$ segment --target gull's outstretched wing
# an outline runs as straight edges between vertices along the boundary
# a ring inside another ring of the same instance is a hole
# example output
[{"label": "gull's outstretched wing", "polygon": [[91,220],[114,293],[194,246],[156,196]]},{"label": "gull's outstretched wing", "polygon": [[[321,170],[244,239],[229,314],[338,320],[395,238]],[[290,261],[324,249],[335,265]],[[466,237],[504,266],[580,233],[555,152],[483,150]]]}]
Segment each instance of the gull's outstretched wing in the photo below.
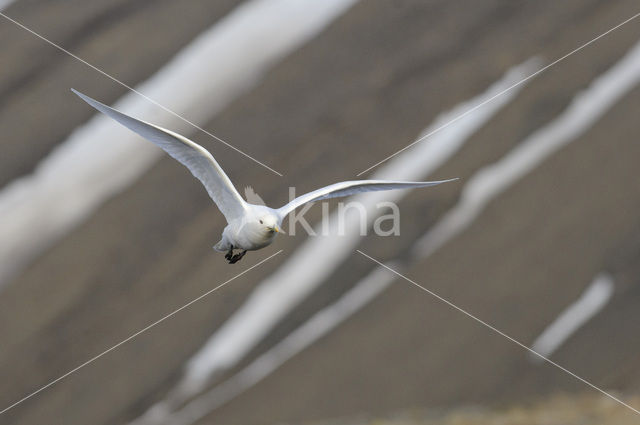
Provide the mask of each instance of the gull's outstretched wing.
[{"label": "gull's outstretched wing", "polygon": [[262,198],[257,194],[251,186],[247,186],[246,188],[245,186],[245,197],[247,202],[251,204],[258,205],[266,206],[266,204]]},{"label": "gull's outstretched wing", "polygon": [[160,147],[172,157],[188,168],[194,176],[200,180],[205,187],[209,195],[224,215],[228,222],[244,214],[246,204],[218,163],[208,151],[194,142],[176,133],[131,117],[120,112],[93,99],[71,88],[71,90],[95,109],[107,115],[126,127]]},{"label": "gull's outstretched wing", "polygon": [[397,181],[371,180],[349,181],[336,183],[300,196],[282,207],[277,212],[283,217],[304,204],[330,198],[342,197],[364,192],[414,188],[432,186],[451,181],[457,180],[457,178],[453,179],[427,182],[411,182]]}]

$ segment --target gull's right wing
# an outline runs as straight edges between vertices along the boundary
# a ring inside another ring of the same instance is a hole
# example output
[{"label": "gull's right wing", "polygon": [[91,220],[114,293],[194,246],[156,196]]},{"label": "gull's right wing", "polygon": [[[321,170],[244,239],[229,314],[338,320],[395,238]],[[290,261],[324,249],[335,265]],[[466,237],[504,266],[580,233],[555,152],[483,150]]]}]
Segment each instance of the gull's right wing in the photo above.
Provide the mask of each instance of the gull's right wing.
[{"label": "gull's right wing", "polygon": [[71,88],[71,90],[90,105],[161,148],[171,156],[189,169],[194,176],[200,180],[205,187],[209,195],[223,214],[228,222],[244,214],[246,206],[245,202],[237,191],[228,177],[212,155],[204,148],[192,141],[176,133],[131,117],[120,112],[93,99]]}]

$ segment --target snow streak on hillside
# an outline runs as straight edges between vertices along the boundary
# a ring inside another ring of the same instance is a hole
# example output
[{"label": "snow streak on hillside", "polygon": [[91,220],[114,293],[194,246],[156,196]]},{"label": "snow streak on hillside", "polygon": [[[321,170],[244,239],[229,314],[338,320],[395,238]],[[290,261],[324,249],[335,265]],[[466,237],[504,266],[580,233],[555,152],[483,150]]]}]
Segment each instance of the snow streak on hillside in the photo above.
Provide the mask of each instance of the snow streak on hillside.
[{"label": "snow streak on hillside", "polygon": [[[531,347],[532,349],[543,356],[548,357],[558,349],[565,341],[599,312],[603,309],[612,296],[615,288],[613,279],[609,274],[603,273],[598,275],[579,298],[565,309],[541,334],[533,343]],[[544,361],[538,356],[531,354],[530,357],[532,361],[537,362]]]}]

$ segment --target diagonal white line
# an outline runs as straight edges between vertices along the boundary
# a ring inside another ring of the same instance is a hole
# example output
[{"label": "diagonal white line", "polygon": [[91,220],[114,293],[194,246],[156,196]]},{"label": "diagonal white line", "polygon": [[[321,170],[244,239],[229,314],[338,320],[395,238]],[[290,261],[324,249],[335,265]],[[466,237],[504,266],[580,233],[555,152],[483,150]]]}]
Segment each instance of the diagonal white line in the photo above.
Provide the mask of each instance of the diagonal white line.
[{"label": "diagonal white line", "polygon": [[640,11],[636,14],[587,42],[578,47],[547,65],[507,88],[488,99],[471,108],[458,116],[430,132],[422,136],[413,142],[357,174],[358,177],[404,151],[454,123],[483,106],[501,96],[505,93],[533,78],[577,52],[592,44],[601,38],[618,29],[624,25],[640,16]]},{"label": "diagonal white line", "polygon": [[0,415],[4,413],[41,392],[105,355],[114,350],[152,328],[186,308],[219,289],[241,276],[264,263],[282,252],[282,250],[280,250],[250,267],[219,285],[213,288],[189,302],[140,330],[95,356],[36,390],[0,411]]},{"label": "diagonal white line", "polygon": [[182,116],[170,109],[164,106],[151,98],[93,65],[67,50],[5,14],[0,11],[1,16],[23,29],[27,31],[54,47],[70,56],[131,91],[135,93],[169,113],[185,122],[195,128],[201,131],[251,160],[281,177],[283,176],[282,174],[263,163],[241,150]]},{"label": "diagonal white line", "polygon": [[366,254],[360,250],[355,250],[360,254],[405,280],[425,292],[429,294],[472,319],[493,331],[536,356],[556,367],[580,381],[594,389],[613,400],[628,408],[640,416],[640,411],[593,384],[539,353],[493,326],[472,314],[432,291],[426,288],[390,267]]}]

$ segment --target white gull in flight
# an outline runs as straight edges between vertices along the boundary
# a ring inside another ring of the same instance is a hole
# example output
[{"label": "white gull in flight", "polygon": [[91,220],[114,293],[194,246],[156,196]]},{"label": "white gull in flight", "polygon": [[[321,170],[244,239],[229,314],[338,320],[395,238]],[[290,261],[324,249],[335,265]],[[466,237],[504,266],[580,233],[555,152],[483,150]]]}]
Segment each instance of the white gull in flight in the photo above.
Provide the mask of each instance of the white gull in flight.
[{"label": "white gull in flight", "polygon": [[302,195],[278,209],[246,202],[240,195],[229,178],[211,154],[200,145],[174,132],[134,118],[120,112],[72,89],[72,91],[94,108],[110,117],[158,146],[190,170],[192,174],[202,182],[208,193],[225,217],[228,224],[223,230],[222,238],[213,248],[217,251],[226,253],[225,257],[230,264],[236,263],[250,250],[258,250],[271,244],[278,232],[284,233],[280,228],[282,221],[290,212],[307,203],[331,198],[342,197],[364,192],[433,186],[442,183],[451,181],[456,179],[425,182],[416,182],[373,180],[346,181],[333,184]]}]

